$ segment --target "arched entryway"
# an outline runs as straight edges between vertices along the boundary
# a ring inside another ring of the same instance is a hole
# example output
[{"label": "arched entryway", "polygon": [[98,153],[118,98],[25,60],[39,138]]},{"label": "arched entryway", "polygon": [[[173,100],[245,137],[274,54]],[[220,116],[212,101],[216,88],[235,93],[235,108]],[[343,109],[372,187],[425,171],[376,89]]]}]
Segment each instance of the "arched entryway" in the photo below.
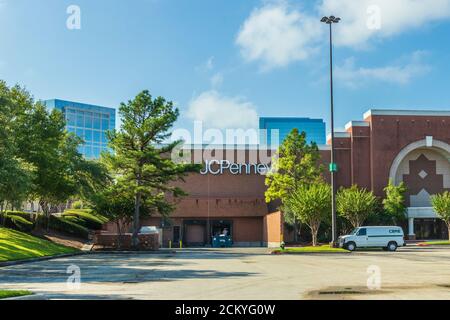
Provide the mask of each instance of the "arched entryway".
[{"label": "arched entryway", "polygon": [[427,137],[424,139],[413,143],[402,149],[393,162],[390,171],[390,177],[396,185],[403,181],[408,187],[407,195],[406,199],[408,207],[407,215],[408,219],[408,236],[415,239],[417,230],[417,238],[442,238],[447,236],[447,231],[442,221],[437,216],[431,206],[430,197],[435,194],[440,193],[446,190],[450,190],[450,145],[445,142],[437,140],[432,137]]}]

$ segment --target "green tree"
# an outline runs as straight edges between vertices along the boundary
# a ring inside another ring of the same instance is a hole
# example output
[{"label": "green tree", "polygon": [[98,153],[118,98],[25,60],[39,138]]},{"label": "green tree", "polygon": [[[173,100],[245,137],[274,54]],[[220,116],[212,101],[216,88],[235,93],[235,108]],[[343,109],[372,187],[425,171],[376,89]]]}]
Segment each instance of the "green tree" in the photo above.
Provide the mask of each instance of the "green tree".
[{"label": "green tree", "polygon": [[281,205],[280,209],[284,212],[286,222],[292,221],[294,227],[296,240],[297,240],[299,227],[297,217],[291,213],[289,209],[284,207],[293,192],[303,185],[307,185],[317,182],[323,171],[323,167],[319,165],[320,155],[318,147],[315,143],[308,144],[305,132],[299,133],[298,129],[293,129],[279,147],[275,156],[272,162],[272,170],[267,174],[265,182],[267,189],[265,193],[266,202],[277,201],[281,201]]},{"label": "green tree", "polygon": [[91,195],[91,200],[90,202],[94,211],[99,214],[108,218],[110,222],[114,223],[116,225],[117,233],[117,249],[121,249],[122,241],[122,237],[125,232],[125,228],[131,224],[133,220],[134,210],[134,199],[133,194],[128,193],[124,190],[120,189],[119,185],[115,183],[111,183],[110,186],[98,193]]},{"label": "green tree", "polygon": [[318,245],[317,236],[321,223],[331,216],[331,186],[323,182],[318,182],[310,185],[301,185],[292,193],[287,202],[286,205],[302,223],[306,224],[310,228],[312,237],[312,243],[314,247]]},{"label": "green tree", "polygon": [[337,210],[340,216],[346,219],[351,223],[354,228],[359,227],[363,224],[366,219],[376,211],[377,205],[377,199],[373,193],[357,186],[353,185],[352,187],[348,188],[342,188],[338,191],[336,199]]},{"label": "green tree", "polygon": [[32,107],[32,100],[29,94],[19,86],[9,88],[4,81],[0,81],[0,215],[9,206],[12,208],[20,206],[21,202],[27,198],[30,190],[32,174],[32,167],[21,159],[21,153],[16,142],[16,135],[23,130],[18,120]]},{"label": "green tree", "polygon": [[104,184],[107,177],[105,170],[98,162],[85,160],[77,149],[83,141],[79,138],[65,130],[65,120],[61,112],[54,110],[50,112],[40,103],[35,103],[29,92],[19,86],[8,88],[5,82],[0,81],[0,212],[7,205],[19,207],[25,199],[38,199],[43,211],[48,219],[51,206],[63,203],[72,196],[77,195],[83,196],[100,188]]},{"label": "green tree", "polygon": [[450,193],[449,191],[445,191],[444,193],[431,196],[431,200],[433,208],[438,216],[446,223],[448,229],[449,237],[449,241],[450,239]]},{"label": "green tree", "polygon": [[73,172],[72,167],[68,165],[71,161],[71,157],[77,153],[76,148],[81,142],[77,137],[68,134],[65,130],[65,121],[62,115],[59,111],[54,110],[50,112],[46,110],[45,106],[37,103],[33,110],[22,119],[23,125],[27,127],[20,133],[18,142],[21,150],[23,158],[34,166],[35,172],[32,191],[34,198],[39,200],[39,203],[47,219],[49,218],[51,206],[65,202],[70,196],[76,193],[77,186],[73,178]]},{"label": "green tree", "polygon": [[84,196],[99,189],[107,178],[106,170],[96,161],[85,160],[77,148],[84,142],[79,138],[65,129],[66,122],[62,114],[57,110],[48,111],[42,104],[36,103],[30,112],[26,113],[21,119],[24,128],[18,135],[18,143],[23,159],[33,166],[34,170],[31,193],[33,198],[38,200],[48,223],[52,207],[64,203],[75,195]]},{"label": "green tree", "polygon": [[136,96],[134,100],[121,104],[119,110],[122,120],[121,131],[111,131],[108,135],[113,153],[104,157],[118,177],[117,182],[121,188],[134,197],[133,242],[135,248],[138,244],[138,234],[140,225],[139,221],[141,208],[145,208],[148,212],[161,214],[166,217],[174,208],[174,204],[167,199],[170,197],[176,198],[186,194],[183,190],[169,182],[181,179],[190,171],[197,171],[201,169],[198,165],[177,163],[171,160],[170,155],[172,151],[181,141],[176,141],[165,145],[161,145],[170,135],[170,131],[180,112],[174,107],[172,102],[168,102],[160,96],[154,100],[148,91],[143,91]]},{"label": "green tree", "polygon": [[384,210],[392,217],[394,224],[396,224],[400,221],[405,219],[406,208],[405,199],[405,194],[407,190],[406,184],[402,181],[397,187],[390,178],[388,185],[384,189],[386,196],[382,201]]}]

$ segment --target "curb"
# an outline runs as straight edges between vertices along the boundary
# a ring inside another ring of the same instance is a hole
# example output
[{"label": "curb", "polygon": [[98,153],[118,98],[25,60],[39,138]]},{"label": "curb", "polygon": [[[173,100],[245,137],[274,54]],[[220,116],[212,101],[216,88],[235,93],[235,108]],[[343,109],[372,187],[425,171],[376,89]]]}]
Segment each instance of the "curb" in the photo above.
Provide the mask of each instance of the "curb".
[{"label": "curb", "polygon": [[91,254],[140,254],[144,255],[147,254],[151,255],[166,254],[175,254],[178,252],[174,250],[168,251],[170,250],[157,250],[155,251],[92,251],[88,253]]},{"label": "curb", "polygon": [[62,254],[58,255],[35,258],[20,260],[10,261],[4,262],[0,262],[0,268],[10,266],[24,264],[37,262],[56,259],[69,257],[76,256],[80,255],[89,254],[89,252],[74,252],[76,253]]},{"label": "curb", "polygon": [[156,251],[82,251],[73,253],[65,254],[35,258],[20,260],[10,261],[4,262],[0,262],[0,268],[3,267],[32,263],[56,259],[69,257],[82,255],[109,254],[151,254],[156,254],[154,255],[163,254],[174,254],[177,252],[173,250],[171,251],[161,250]]},{"label": "curb", "polygon": [[48,299],[45,295],[41,294],[31,294],[29,295],[21,296],[8,298],[2,299],[0,299],[0,303],[3,301],[23,301],[30,300],[28,301],[35,300],[48,300]]}]

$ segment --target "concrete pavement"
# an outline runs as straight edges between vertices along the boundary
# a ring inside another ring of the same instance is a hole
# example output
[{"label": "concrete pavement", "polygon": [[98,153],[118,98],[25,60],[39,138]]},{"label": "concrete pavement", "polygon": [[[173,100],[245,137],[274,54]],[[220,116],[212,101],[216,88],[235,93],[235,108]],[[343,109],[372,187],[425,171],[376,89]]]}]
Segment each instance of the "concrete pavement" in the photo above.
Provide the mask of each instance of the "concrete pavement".
[{"label": "concrete pavement", "polygon": [[[78,256],[0,268],[0,288],[15,289],[27,289],[51,299],[191,299],[195,300],[212,299],[450,299],[450,247],[423,248],[407,247],[393,253],[381,251],[359,252],[345,254],[270,255],[268,250],[263,248],[235,249],[184,249],[175,253],[149,254],[97,254]],[[366,283],[374,284],[373,271],[380,271],[380,290],[369,290]],[[76,280],[78,267],[81,281],[78,288]]]}]

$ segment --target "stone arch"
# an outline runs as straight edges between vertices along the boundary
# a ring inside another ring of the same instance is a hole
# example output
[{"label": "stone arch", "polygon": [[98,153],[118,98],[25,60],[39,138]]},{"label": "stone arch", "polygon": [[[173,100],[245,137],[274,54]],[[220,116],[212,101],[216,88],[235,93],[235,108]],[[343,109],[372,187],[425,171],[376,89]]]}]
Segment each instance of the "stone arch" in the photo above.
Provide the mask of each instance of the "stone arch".
[{"label": "stone arch", "polygon": [[424,139],[412,143],[402,149],[393,161],[390,170],[389,177],[397,185],[396,176],[397,172],[401,163],[406,156],[412,152],[417,149],[424,148],[428,148],[440,153],[445,158],[450,162],[450,144],[439,140],[433,139]]}]

